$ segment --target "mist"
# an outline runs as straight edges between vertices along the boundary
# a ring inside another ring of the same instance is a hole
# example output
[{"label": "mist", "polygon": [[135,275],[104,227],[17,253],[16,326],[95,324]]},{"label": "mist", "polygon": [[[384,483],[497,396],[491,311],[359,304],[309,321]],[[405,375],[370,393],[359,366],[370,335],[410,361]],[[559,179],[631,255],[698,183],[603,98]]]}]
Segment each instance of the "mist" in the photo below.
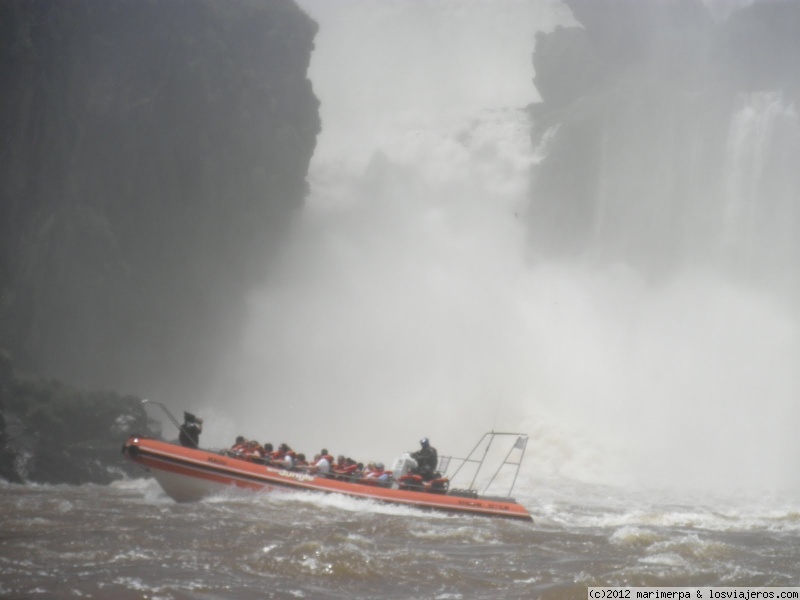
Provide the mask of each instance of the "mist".
[{"label": "mist", "polygon": [[525,485],[534,486],[540,477],[618,485],[713,488],[723,490],[796,488],[799,443],[793,429],[798,417],[798,316],[793,294],[780,284],[794,264],[773,260],[769,280],[738,276],[691,245],[681,248],[682,259],[660,276],[623,254],[602,262],[586,255],[547,255],[531,239],[531,172],[547,155],[557,130],[532,142],[533,117],[528,105],[540,102],[531,61],[537,32],[576,24],[569,9],[557,2],[395,2],[302,0],[300,4],[320,25],[309,75],[321,104],[322,129],[309,173],[310,193],[277,262],[269,267],[266,286],[250,297],[247,334],[233,355],[231,379],[220,383],[227,400],[208,405],[206,443],[227,446],[237,434],[275,443],[286,442],[309,455],[323,447],[358,459],[389,461],[427,435],[443,454],[464,454],[486,430],[529,432]]}]

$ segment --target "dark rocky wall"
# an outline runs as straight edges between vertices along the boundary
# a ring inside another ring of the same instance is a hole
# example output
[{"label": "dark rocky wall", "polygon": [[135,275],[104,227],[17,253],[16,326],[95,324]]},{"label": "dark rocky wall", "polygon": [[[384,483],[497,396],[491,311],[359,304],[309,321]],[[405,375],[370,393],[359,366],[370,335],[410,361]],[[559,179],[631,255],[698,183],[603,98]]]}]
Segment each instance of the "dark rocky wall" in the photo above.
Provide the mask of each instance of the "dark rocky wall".
[{"label": "dark rocky wall", "polygon": [[206,386],[240,332],[244,296],[263,279],[269,259],[306,194],[306,172],[320,126],[318,104],[306,75],[317,25],[289,0],[8,0],[0,4],[0,273],[0,340],[23,371],[53,376],[90,388],[108,388],[164,397],[177,390],[186,395]]}]

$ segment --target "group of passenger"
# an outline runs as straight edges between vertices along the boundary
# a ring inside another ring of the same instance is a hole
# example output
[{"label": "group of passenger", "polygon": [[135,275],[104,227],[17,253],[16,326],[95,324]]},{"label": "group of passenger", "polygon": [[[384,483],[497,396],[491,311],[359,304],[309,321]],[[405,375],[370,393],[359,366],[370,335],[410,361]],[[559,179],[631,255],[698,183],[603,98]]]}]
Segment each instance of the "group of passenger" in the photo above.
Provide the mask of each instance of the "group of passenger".
[{"label": "group of passenger", "polygon": [[[394,480],[393,472],[385,469],[384,464],[380,462],[370,462],[365,465],[341,454],[335,460],[325,447],[308,462],[304,453],[296,453],[287,443],[281,443],[276,450],[270,442],[264,444],[238,436],[233,445],[227,453],[232,456],[292,471],[306,472],[344,480],[379,485],[387,485]],[[430,445],[428,438],[420,439],[421,449],[411,455],[417,463],[417,467],[397,480],[402,487],[405,482],[410,488],[445,480],[436,470],[438,465],[438,455],[436,449]],[[184,422],[180,429],[179,441],[184,447],[199,448],[199,436],[202,431],[203,420],[188,412],[184,412]]]},{"label": "group of passenger", "polygon": [[[334,458],[325,447],[308,462],[304,453],[296,453],[287,443],[281,443],[276,451],[271,443],[264,444],[238,436],[227,454],[240,458],[288,470],[323,475],[331,478],[377,485],[388,485],[393,479],[392,470],[387,470],[382,462],[359,462],[342,454]],[[436,449],[431,446],[427,438],[422,438],[421,449],[412,455],[419,466],[411,473],[423,481],[433,480],[439,474],[435,472],[438,461]]]},{"label": "group of passenger", "polygon": [[266,443],[262,446],[259,442],[252,440],[247,440],[242,436],[238,436],[234,444],[228,452],[237,457],[264,464],[268,464],[274,466],[279,466],[291,470],[308,466],[308,463],[304,454],[298,454],[285,443],[280,444],[276,451],[271,443]]}]

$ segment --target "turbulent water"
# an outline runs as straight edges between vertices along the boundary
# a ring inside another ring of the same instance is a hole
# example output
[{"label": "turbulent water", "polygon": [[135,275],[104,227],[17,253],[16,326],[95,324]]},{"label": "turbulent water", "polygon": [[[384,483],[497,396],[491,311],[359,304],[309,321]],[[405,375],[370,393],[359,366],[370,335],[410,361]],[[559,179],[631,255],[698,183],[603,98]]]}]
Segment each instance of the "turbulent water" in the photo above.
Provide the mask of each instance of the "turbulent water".
[{"label": "turbulent water", "polygon": [[[184,407],[205,417],[203,440],[208,446],[227,446],[237,434],[291,446],[310,454],[323,445],[359,458],[388,461],[422,435],[429,435],[441,452],[458,452],[487,429],[523,431],[532,436],[515,495],[533,514],[534,524],[432,514],[330,496],[234,493],[180,506],[162,495],[152,480],[126,481],[107,487],[4,486],[0,490],[0,597],[53,598],[584,598],[589,585],[799,585],[800,579],[800,505],[797,501],[799,322],[794,305],[771,286],[748,285],[692,264],[656,281],[623,262],[605,266],[559,263],[530,255],[526,222],[531,168],[548,150],[531,146],[528,104],[538,99],[531,81],[534,33],[571,20],[556,2],[301,1],[321,25],[310,75],[321,101],[323,127],[309,177],[311,196],[279,261],[270,261],[269,284],[251,298],[252,314],[242,349],[231,354],[231,375],[204,405]],[[796,109],[773,91],[739,98],[725,160],[724,221],[714,235],[743,240],[763,194],[771,194],[771,217],[758,225],[779,242],[765,248],[793,248],[794,166],[767,161],[774,148],[795,148],[798,132]],[[747,256],[794,281],[791,266],[756,251]]]},{"label": "turbulent water", "polygon": [[529,490],[518,498],[528,505],[537,522],[533,524],[472,517],[445,516],[335,496],[233,492],[193,504],[177,504],[162,495],[152,479],[95,487],[4,486],[0,491],[0,596],[9,600],[34,598],[193,599],[327,598],[356,599],[387,598],[407,599],[586,598],[586,585],[797,586],[800,557],[800,511],[776,499],[700,502],[627,494],[615,489],[566,488]]}]

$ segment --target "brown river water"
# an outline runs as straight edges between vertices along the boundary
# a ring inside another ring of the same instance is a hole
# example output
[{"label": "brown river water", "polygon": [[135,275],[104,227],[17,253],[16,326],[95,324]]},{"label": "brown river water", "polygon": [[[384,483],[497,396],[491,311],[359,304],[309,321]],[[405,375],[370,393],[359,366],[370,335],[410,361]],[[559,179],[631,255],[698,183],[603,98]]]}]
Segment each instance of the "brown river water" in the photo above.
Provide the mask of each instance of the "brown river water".
[{"label": "brown river water", "polygon": [[0,484],[0,597],[7,599],[49,598],[182,599],[332,598],[461,599],[586,598],[587,586],[795,586],[800,584],[800,509],[796,500],[777,497],[717,501],[649,493],[626,493],[618,489],[571,483],[552,483],[516,493],[534,516],[534,524],[475,517],[443,515],[336,496],[293,492],[274,494],[233,491],[193,504],[176,504],[164,495],[152,479],[120,481],[110,486],[49,486]]}]

